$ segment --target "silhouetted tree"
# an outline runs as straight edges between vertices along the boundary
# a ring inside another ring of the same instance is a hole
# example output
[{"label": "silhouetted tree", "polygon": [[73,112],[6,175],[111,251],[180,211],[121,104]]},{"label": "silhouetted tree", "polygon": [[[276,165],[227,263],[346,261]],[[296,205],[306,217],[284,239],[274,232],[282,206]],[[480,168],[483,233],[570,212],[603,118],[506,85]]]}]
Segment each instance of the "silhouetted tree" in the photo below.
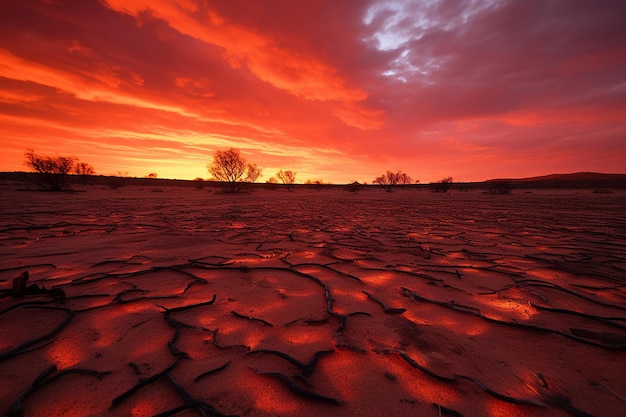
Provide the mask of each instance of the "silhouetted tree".
[{"label": "silhouetted tree", "polygon": [[156,179],[158,176],[158,174],[156,173],[150,173],[146,178],[152,179]]},{"label": "silhouetted tree", "polygon": [[449,190],[452,185],[453,178],[451,177],[447,177],[437,182],[431,184],[434,192],[441,192],[445,193]]},{"label": "silhouetted tree", "polygon": [[224,183],[226,192],[239,192],[248,183],[252,183],[261,175],[261,171],[256,164],[248,163],[241,155],[239,150],[232,148],[224,151],[217,150],[214,155],[212,163],[208,167],[208,171],[212,174],[214,180]]},{"label": "silhouetted tree", "polygon": [[55,157],[36,155],[33,149],[28,149],[25,153],[26,160],[25,165],[37,172],[37,184],[43,188],[54,191],[59,191],[63,189],[66,177],[73,169],[76,158],[70,157],[55,156]]},{"label": "silhouetted tree", "polygon": [[295,182],[296,175],[297,173],[293,171],[289,170],[284,171],[281,169],[276,173],[276,177],[284,184],[287,186],[288,191],[291,191],[291,187]]},{"label": "silhouetted tree", "polygon": [[412,180],[409,175],[400,171],[395,173],[388,171],[381,176],[376,178],[373,182],[382,186],[385,191],[390,192],[395,185],[400,184],[410,184]]},{"label": "silhouetted tree", "polygon": [[403,172],[398,172],[398,184],[401,185],[402,188],[405,188],[403,187],[412,183],[412,178],[407,174]]},{"label": "silhouetted tree", "polygon": [[324,184],[330,185],[332,183],[328,182],[324,182],[323,180],[319,179],[314,180],[312,179],[307,179],[304,184],[308,188],[313,189],[317,191],[321,190]]},{"label": "silhouetted tree", "polygon": [[86,185],[88,177],[95,174],[95,170],[90,164],[82,162],[76,162],[73,172],[79,177],[81,184]]},{"label": "silhouetted tree", "polygon": [[324,182],[323,180],[319,179],[314,180],[312,179],[307,179],[305,182],[306,185],[322,185],[326,184],[330,185],[332,183],[328,182]]}]

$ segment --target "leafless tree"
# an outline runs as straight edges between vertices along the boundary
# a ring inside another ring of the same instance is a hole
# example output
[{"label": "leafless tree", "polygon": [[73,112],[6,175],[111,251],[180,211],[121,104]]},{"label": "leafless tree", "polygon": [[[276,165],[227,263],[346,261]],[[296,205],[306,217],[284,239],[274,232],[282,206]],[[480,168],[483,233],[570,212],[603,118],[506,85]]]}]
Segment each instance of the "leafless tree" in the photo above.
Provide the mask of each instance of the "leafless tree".
[{"label": "leafless tree", "polygon": [[37,181],[38,185],[45,189],[53,191],[59,191],[63,189],[66,177],[73,169],[76,158],[70,157],[55,156],[55,157],[36,155],[33,149],[28,149],[25,153],[26,160],[25,165],[37,172]]},{"label": "leafless tree", "polygon": [[82,162],[76,162],[74,166],[73,172],[78,176],[80,181],[83,185],[87,183],[88,177],[95,174],[94,168],[90,164]]},{"label": "leafless tree", "polygon": [[287,186],[288,191],[291,191],[291,187],[295,182],[296,175],[297,173],[293,171],[289,170],[287,170],[283,171],[282,169],[276,173],[276,177],[284,184]]},{"label": "leafless tree", "polygon": [[412,180],[409,175],[401,171],[395,172],[387,171],[386,173],[376,178],[373,182],[382,186],[385,191],[390,192],[396,184],[410,184]]},{"label": "leafless tree", "polygon": [[208,172],[212,175],[214,180],[224,183],[226,192],[239,192],[246,184],[256,181],[261,174],[261,169],[258,168],[256,164],[249,163],[241,155],[239,150],[233,148],[223,151],[217,150],[214,155],[212,163],[208,167]]},{"label": "leafless tree", "polygon": [[398,176],[398,184],[399,184],[403,187],[412,183],[412,179],[408,174],[399,171],[397,174]]}]

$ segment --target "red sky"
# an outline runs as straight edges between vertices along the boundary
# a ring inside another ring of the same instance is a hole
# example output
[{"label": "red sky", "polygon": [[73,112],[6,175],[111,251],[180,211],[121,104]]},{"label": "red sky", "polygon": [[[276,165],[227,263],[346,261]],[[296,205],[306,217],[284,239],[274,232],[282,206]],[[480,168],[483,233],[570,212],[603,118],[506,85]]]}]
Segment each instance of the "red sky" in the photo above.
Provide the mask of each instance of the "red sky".
[{"label": "red sky", "polygon": [[28,147],[43,155],[75,156],[103,175],[122,173],[141,177],[153,172],[162,178],[208,178],[207,166],[215,149],[239,148],[247,159],[263,168],[263,182],[281,168],[297,171],[299,183],[309,178],[341,183],[356,180],[369,182],[387,170],[401,170],[424,183],[451,176],[457,181],[478,181],[496,177],[519,177],[582,171],[626,173],[626,2],[622,0],[508,0],[418,0],[413,1],[363,0],[1,0],[0,11],[0,171],[24,170],[24,152]]}]

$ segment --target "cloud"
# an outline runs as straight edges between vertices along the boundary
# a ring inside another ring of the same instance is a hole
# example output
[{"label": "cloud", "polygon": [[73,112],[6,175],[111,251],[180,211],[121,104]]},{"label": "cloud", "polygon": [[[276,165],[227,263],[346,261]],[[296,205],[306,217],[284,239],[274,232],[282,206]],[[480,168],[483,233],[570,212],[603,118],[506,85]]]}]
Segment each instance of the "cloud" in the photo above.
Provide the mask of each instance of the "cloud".
[{"label": "cloud", "polygon": [[[0,133],[11,140],[4,145],[0,169],[21,169],[22,146],[61,153],[85,151],[103,167],[128,165],[128,171],[160,171],[154,166],[172,158],[185,162],[167,164],[171,173],[186,163],[199,164],[192,176],[205,175],[205,162],[215,148],[244,147],[260,166],[285,165],[334,182],[372,179],[388,169],[400,169],[425,182],[450,175],[467,180],[573,170],[624,171],[626,151],[623,139],[626,130],[626,30],[622,22],[626,7],[623,1],[552,0],[544,3],[521,0],[342,0],[197,1],[193,0],[86,0],[78,2],[9,1],[0,16]],[[80,143],[99,144],[100,153],[89,153],[89,146],[76,146]],[[315,162],[321,171],[314,175]]]}]

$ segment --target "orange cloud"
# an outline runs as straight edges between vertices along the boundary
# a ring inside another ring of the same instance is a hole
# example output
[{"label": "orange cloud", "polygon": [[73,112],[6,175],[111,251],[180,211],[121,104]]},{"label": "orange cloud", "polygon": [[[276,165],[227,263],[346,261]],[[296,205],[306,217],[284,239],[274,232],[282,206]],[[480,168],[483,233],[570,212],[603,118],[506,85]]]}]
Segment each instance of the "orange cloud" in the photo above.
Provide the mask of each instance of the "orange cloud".
[{"label": "orange cloud", "polygon": [[119,87],[124,82],[120,77],[121,73],[129,74],[135,84],[141,85],[143,81],[140,75],[126,70],[119,66],[115,67],[106,67],[98,72],[94,72],[84,76],[75,72],[69,72],[24,59],[4,49],[0,49],[0,76],[15,80],[32,82],[47,86],[53,87],[83,100],[99,102],[108,102],[144,108],[154,109],[186,115],[191,115],[187,111],[179,107],[143,99],[138,96],[123,92]]},{"label": "orange cloud", "polygon": [[[368,113],[368,118],[376,117],[376,112],[356,109],[358,103],[366,98],[367,94],[361,89],[348,86],[346,80],[339,75],[337,70],[303,48],[296,50],[283,41],[229,21],[213,10],[200,10],[200,6],[190,1],[162,0],[157,1],[151,0],[106,0],[106,4],[112,9],[141,19],[142,13],[149,11],[154,17],[164,20],[173,28],[179,32],[209,44],[224,48],[223,57],[234,69],[245,67],[261,80],[304,100],[335,101],[344,103],[350,108],[339,112],[339,118],[348,125],[362,128],[371,124],[358,120],[358,113]],[[354,114],[351,118],[346,115],[348,111]]]}]

